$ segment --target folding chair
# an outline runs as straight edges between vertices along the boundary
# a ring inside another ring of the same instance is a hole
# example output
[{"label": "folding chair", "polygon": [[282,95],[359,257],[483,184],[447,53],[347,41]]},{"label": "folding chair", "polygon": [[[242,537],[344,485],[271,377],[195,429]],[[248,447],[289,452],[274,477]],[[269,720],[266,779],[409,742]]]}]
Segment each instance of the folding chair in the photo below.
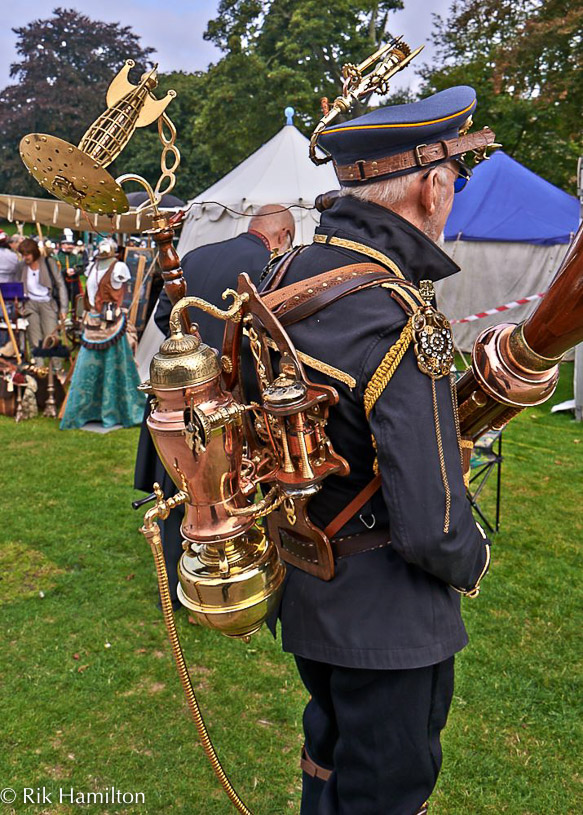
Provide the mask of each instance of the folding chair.
[{"label": "folding chair", "polygon": [[[490,532],[499,532],[500,522],[501,500],[501,468],[503,459],[502,452],[502,430],[490,431],[482,436],[474,446],[470,466],[470,479],[468,491],[468,497],[473,508]],[[496,489],[495,522],[493,527],[479,504],[480,496],[490,476],[496,469]]]}]

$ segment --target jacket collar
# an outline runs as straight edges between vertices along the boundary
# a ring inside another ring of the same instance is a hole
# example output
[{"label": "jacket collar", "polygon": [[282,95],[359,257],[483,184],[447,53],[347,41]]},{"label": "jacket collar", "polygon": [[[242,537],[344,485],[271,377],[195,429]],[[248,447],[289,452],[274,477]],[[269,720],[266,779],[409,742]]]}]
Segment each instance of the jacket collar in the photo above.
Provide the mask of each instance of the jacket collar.
[{"label": "jacket collar", "polygon": [[321,222],[316,232],[323,235],[342,238],[361,243],[380,251],[393,260],[407,278],[417,286],[422,278],[437,281],[460,271],[456,263],[434,242],[408,221],[385,207],[358,199],[352,196],[345,196],[336,200],[331,208],[322,214]]}]

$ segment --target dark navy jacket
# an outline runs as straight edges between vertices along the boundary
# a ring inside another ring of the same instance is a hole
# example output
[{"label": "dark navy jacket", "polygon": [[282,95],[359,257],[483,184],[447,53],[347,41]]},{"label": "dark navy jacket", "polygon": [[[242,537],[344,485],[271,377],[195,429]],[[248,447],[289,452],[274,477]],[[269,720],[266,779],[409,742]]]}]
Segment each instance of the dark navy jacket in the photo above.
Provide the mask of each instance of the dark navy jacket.
[{"label": "dark navy jacket", "polygon": [[[310,504],[310,516],[322,528],[373,478],[372,432],[377,442],[382,488],[362,511],[339,532],[339,537],[366,531],[366,526],[390,530],[391,546],[337,560],[335,577],[328,583],[289,566],[280,612],[283,649],[310,659],[346,666],[380,669],[402,669],[426,666],[444,660],[468,643],[460,612],[460,595],[449,586],[472,587],[486,563],[485,541],[475,523],[465,494],[448,377],[436,381],[438,408],[451,501],[450,532],[444,533],[445,496],[437,445],[430,378],[419,371],[414,352],[410,346],[367,421],[363,405],[364,390],[387,351],[395,342],[408,318],[386,289],[376,287],[347,296],[287,330],[298,349],[350,374],[358,382],[354,389],[309,368],[306,373],[313,381],[334,385],[340,396],[339,404],[331,409],[328,430],[334,449],[348,460],[351,471],[348,477],[328,477]],[[417,228],[385,208],[345,196],[323,215],[317,233],[349,239],[378,249],[393,260],[408,279],[417,284],[422,279],[438,280],[459,271],[454,262]],[[332,269],[357,262],[370,262],[369,258],[356,252],[315,243],[293,261],[282,285],[291,284]]]},{"label": "dark navy jacket", "polygon": [[[234,238],[196,248],[185,255],[181,263],[187,286],[187,295],[198,296],[221,308],[226,308],[230,301],[223,301],[221,296],[226,288],[237,289],[237,276],[245,271],[256,284],[271,254],[260,238],[256,234],[242,233]],[[144,419],[141,431],[136,461],[134,487],[150,494],[154,481],[168,487],[168,494],[173,494],[175,489],[159,460]],[[221,351],[225,323],[198,309],[190,309],[191,320],[198,324],[201,337],[206,344]],[[163,289],[154,317],[156,323],[166,337],[169,332],[169,319],[172,306]],[[145,412],[149,414],[149,405]]]},{"label": "dark navy jacket", "polygon": [[[268,261],[270,252],[258,236],[250,233],[243,233],[231,239],[199,247],[186,254],[181,262],[187,286],[187,295],[193,295],[204,299],[220,308],[227,308],[231,300],[222,300],[222,293],[228,288],[237,289],[237,276],[245,271],[256,285],[262,272]],[[200,333],[204,343],[216,349],[221,350],[225,323],[198,309],[190,309],[191,319],[198,324]],[[165,291],[163,289],[155,314],[155,322],[166,337],[169,330],[169,319],[172,306]]]}]

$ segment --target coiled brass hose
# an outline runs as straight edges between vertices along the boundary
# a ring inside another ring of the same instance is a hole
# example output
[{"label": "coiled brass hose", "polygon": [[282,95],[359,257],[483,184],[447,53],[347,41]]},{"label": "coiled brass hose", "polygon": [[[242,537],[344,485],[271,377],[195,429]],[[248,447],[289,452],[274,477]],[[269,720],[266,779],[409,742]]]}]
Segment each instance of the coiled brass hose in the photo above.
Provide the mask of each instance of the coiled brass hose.
[{"label": "coiled brass hose", "polygon": [[172,508],[185,502],[188,497],[184,491],[171,498],[164,500],[156,483],[154,490],[158,498],[157,504],[146,513],[143,525],[140,530],[150,544],[155,562],[163,616],[177,669],[198,734],[203,749],[222,787],[238,812],[248,815],[253,815],[240,798],[228,778],[221,764],[208,733],[196,698],[175,625],[174,615],[169,590],[168,579],[163,552],[159,525],[153,520],[157,517],[165,519]]}]

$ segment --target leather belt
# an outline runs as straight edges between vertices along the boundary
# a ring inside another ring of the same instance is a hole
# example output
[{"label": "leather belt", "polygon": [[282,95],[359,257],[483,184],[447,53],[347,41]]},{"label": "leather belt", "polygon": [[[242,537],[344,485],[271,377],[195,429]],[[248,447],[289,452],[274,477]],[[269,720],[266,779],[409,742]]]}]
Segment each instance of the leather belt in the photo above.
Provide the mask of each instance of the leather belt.
[{"label": "leather belt", "polygon": [[484,127],[482,130],[453,139],[440,141],[432,144],[419,144],[413,150],[374,160],[359,160],[347,165],[335,165],[337,177],[342,182],[359,182],[408,170],[416,167],[421,168],[452,157],[458,156],[467,151],[483,148],[494,143],[495,133],[488,127]]},{"label": "leather belt", "polygon": [[390,534],[389,530],[378,529],[352,535],[330,541],[335,560],[376,549],[383,548],[390,545]]}]

